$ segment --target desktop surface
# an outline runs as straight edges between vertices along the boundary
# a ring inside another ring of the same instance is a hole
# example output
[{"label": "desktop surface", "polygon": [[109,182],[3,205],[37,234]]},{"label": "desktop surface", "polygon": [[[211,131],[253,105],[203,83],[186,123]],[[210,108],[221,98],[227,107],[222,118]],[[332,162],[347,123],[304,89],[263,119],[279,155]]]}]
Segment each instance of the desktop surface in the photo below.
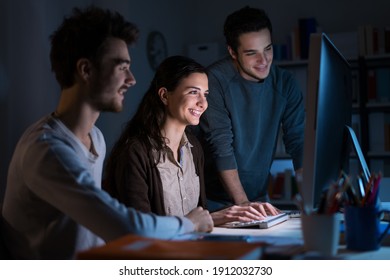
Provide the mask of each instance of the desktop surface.
[{"label": "desktop surface", "polygon": [[[390,234],[385,238],[380,249],[375,251],[359,252],[347,250],[345,245],[343,233],[341,233],[339,246],[337,255],[333,257],[323,256],[319,255],[314,252],[308,252],[304,250],[303,238],[300,218],[291,218],[286,221],[268,229],[238,228],[233,228],[215,227],[211,233],[205,234],[189,234],[181,236],[174,240],[165,241],[157,240],[153,245],[160,250],[160,257],[145,247],[146,251],[142,258],[162,259],[166,258],[195,259],[211,257],[216,257],[215,255],[205,256],[201,254],[213,253],[217,247],[224,252],[219,255],[218,259],[232,259],[236,258],[263,259],[344,259],[367,260],[373,259],[378,260],[390,260]],[[138,246],[146,246],[150,244],[150,239],[143,243],[142,238],[129,235],[108,243],[101,247],[91,249],[81,253],[78,258],[87,259],[139,259],[141,255],[135,255],[133,251],[128,249],[134,248],[134,243]],[[199,250],[197,255],[189,252],[187,254],[185,248],[196,248]],[[172,248],[180,248],[180,255],[176,255],[171,253]],[[185,242],[181,247],[175,242]],[[207,249],[203,253],[201,248]]]},{"label": "desktop surface", "polygon": [[[305,252],[303,249],[304,245],[300,218],[290,218],[289,220],[271,228],[262,230],[263,229],[234,228],[236,229],[229,228],[215,227],[211,234],[237,236],[248,236],[252,237],[247,242],[264,242],[270,245],[267,249],[275,250],[278,254],[274,254],[268,258],[279,258],[279,254],[284,255],[283,249],[289,250],[293,252],[284,258],[298,259],[321,258],[329,259],[329,256],[321,256],[313,252]],[[338,252],[336,256],[330,258],[335,259],[346,259],[367,260],[371,259],[380,260],[390,260],[390,234],[383,240],[381,248],[376,251],[359,252],[346,249],[346,246],[343,232],[341,232]]]}]

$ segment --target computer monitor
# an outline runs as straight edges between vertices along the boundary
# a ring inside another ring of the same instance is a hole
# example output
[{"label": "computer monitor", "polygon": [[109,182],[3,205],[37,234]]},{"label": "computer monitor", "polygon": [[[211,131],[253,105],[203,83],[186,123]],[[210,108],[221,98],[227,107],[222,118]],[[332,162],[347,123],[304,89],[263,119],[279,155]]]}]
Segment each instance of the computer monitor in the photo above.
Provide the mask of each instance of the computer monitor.
[{"label": "computer monitor", "polygon": [[348,62],[331,41],[324,33],[311,34],[309,51],[308,68],[308,78],[306,102],[306,119],[304,137],[304,152],[302,182],[300,191],[306,208],[312,209],[318,207],[322,192],[338,179],[342,170],[348,173],[349,169],[350,139],[349,133],[345,126],[351,126],[352,112],[352,85],[351,68]]}]

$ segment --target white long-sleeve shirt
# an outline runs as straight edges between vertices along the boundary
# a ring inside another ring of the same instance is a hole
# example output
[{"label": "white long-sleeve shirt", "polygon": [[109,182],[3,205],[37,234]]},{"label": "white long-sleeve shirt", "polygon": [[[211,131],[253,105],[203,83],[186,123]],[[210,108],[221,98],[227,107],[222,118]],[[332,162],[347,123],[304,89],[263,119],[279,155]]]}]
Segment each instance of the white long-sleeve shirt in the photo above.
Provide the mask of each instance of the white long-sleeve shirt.
[{"label": "white long-sleeve shirt", "polygon": [[12,255],[18,259],[65,259],[74,258],[77,252],[96,246],[129,233],[152,237],[168,239],[178,234],[193,231],[195,226],[186,218],[157,216],[152,214],[145,214],[126,207],[111,197],[101,189],[101,181],[103,164],[106,148],[102,132],[95,126],[90,133],[97,156],[90,152],[61,121],[51,116],[47,116],[30,127],[21,138],[17,145],[9,167],[7,185],[3,208],[5,242]]}]

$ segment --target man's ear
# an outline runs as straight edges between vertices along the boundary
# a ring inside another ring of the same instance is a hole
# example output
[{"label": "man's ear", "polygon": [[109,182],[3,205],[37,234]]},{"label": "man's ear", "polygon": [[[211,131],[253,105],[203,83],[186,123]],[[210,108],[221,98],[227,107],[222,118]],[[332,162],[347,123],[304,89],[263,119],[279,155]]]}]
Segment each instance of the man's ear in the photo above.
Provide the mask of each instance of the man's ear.
[{"label": "man's ear", "polygon": [[82,58],[77,61],[76,66],[77,75],[84,81],[87,82],[91,76],[92,66],[92,65],[89,59],[83,58]]},{"label": "man's ear", "polygon": [[163,103],[163,104],[167,105],[168,103],[168,91],[165,87],[161,87],[160,89],[159,87],[158,94],[160,98]]},{"label": "man's ear", "polygon": [[228,51],[231,57],[236,60],[237,58],[236,52],[229,46],[227,47],[228,49]]}]

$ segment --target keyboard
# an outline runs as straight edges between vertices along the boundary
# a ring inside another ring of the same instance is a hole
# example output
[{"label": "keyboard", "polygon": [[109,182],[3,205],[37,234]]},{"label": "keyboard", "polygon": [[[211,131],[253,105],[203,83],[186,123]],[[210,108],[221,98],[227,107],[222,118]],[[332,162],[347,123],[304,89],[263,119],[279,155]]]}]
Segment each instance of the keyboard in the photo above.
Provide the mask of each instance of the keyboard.
[{"label": "keyboard", "polygon": [[283,212],[288,214],[290,218],[301,218],[301,211],[299,210],[284,210]]},{"label": "keyboard", "polygon": [[221,227],[234,228],[257,227],[255,228],[265,229],[269,228],[285,221],[289,219],[290,218],[289,214],[283,212],[277,215],[271,216],[267,216],[265,219],[261,220],[256,220],[245,222],[237,222],[239,221],[231,222],[227,223],[223,225],[221,225]]}]

